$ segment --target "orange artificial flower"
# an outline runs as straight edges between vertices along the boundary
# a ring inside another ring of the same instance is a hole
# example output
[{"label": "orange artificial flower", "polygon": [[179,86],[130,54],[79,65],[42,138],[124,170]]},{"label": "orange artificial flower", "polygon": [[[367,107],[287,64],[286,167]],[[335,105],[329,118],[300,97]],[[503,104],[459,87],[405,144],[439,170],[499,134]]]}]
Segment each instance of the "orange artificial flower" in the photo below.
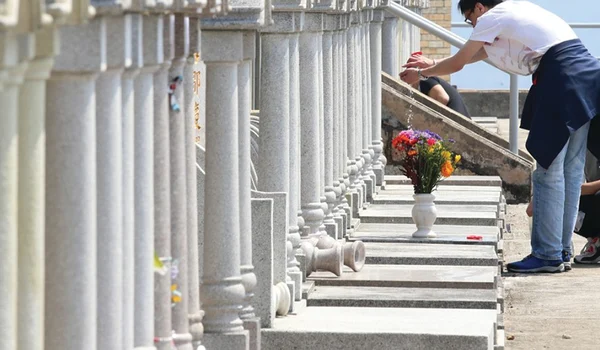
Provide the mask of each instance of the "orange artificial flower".
[{"label": "orange artificial flower", "polygon": [[410,149],[407,153],[407,155],[411,157],[416,155],[417,153],[417,151],[413,149],[411,151]]},{"label": "orange artificial flower", "polygon": [[454,169],[450,161],[446,161],[442,166],[441,170],[442,174],[444,177],[448,177],[451,176],[454,170]]}]

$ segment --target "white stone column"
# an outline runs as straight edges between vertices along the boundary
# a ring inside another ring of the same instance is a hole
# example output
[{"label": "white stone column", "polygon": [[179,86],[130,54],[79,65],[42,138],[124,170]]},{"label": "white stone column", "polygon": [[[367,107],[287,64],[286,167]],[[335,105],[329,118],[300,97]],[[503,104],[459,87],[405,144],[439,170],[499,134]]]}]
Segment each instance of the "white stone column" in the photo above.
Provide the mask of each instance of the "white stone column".
[{"label": "white stone column", "polygon": [[122,238],[122,246],[123,256],[122,260],[123,280],[122,288],[123,292],[122,304],[123,314],[123,339],[122,343],[124,349],[133,349],[135,345],[135,281],[136,277],[135,270],[135,186],[136,178],[135,163],[135,81],[143,64],[143,58],[141,53],[143,46],[140,34],[142,30],[142,14],[130,14],[130,18],[131,66],[125,70],[122,79],[122,168],[123,209],[122,214],[123,225]]},{"label": "white stone column", "polygon": [[340,49],[340,30],[341,16],[336,14],[336,31],[333,32],[332,41],[332,80],[333,98],[332,119],[333,123],[332,128],[332,183],[335,196],[332,211],[338,230],[336,235],[336,239],[344,238],[346,229],[345,220],[339,207],[341,202],[342,190],[340,182],[341,173],[340,170],[340,164],[341,156],[340,152],[341,124],[341,97],[342,93],[341,89]]},{"label": "white stone column", "polygon": [[[19,273],[17,263],[19,255],[18,236],[18,204],[19,190],[18,175],[19,161],[18,157],[19,139],[19,87],[23,80],[23,76],[27,67],[25,63],[12,62],[12,66],[0,73],[0,105],[2,109],[2,116],[0,120],[0,244],[1,251],[0,258],[0,292],[3,297],[0,303],[0,336],[4,337],[0,345],[1,350],[11,350],[17,347],[18,279]],[[7,37],[0,38],[0,49],[5,50],[12,50],[11,44],[16,44],[16,38],[9,38],[10,34],[6,34]],[[5,65],[4,56],[0,60],[0,68]]]},{"label": "white stone column", "polygon": [[[62,349],[66,350],[97,349],[97,285],[97,220],[96,125],[96,76],[106,65],[106,24],[101,18],[84,25],[65,26],[60,28],[60,51],[47,85],[46,152],[46,236],[51,238],[46,241],[46,269],[45,282],[46,290],[45,315],[60,315],[60,323],[53,317],[45,317],[45,349]],[[86,60],[80,59],[82,51],[87,53]]]},{"label": "white stone column", "polygon": [[381,130],[381,113],[382,95],[381,91],[382,51],[382,25],[384,18],[384,10],[375,10],[373,20],[370,25],[370,46],[371,68],[371,85],[372,97],[371,101],[372,123],[371,130],[372,144],[372,148],[374,152],[373,161],[373,168],[376,178],[376,186],[384,186],[384,173],[386,160],[383,151],[383,146]]},{"label": "white stone column", "polygon": [[154,349],[154,273],[153,263],[155,251],[154,246],[154,109],[154,74],[158,69],[163,60],[162,43],[162,16],[146,16],[136,18],[132,27],[133,42],[142,42],[142,52],[133,50],[134,61],[140,61],[144,64],[134,82],[134,180],[135,244],[135,299],[134,320],[135,324],[134,339],[135,350],[149,350]]},{"label": "white stone column", "polygon": [[[321,204],[320,192],[321,186],[319,141],[314,139],[320,137],[319,128],[320,107],[319,100],[319,57],[321,50],[321,40],[323,24],[323,15],[316,13],[306,13],[305,22],[306,26],[300,36],[300,71],[308,77],[300,80],[301,132],[302,151],[301,164],[301,196],[303,216],[305,221],[303,232],[304,241],[302,247],[306,255],[307,267],[307,274],[319,268],[323,268],[333,272],[337,275],[341,274],[341,265],[342,261],[341,246],[335,243],[331,249],[326,239],[321,233],[321,225],[323,224],[324,214]],[[320,240],[322,247],[328,246],[325,252],[321,252],[313,247]],[[319,264],[319,254],[328,254],[327,258],[322,260],[323,264]]]},{"label": "white stone column", "polygon": [[163,275],[155,274],[155,300],[154,305],[155,345],[158,350],[171,350],[173,341],[172,334],[172,268],[174,264],[171,247],[171,194],[170,171],[170,146],[169,83],[169,71],[173,57],[173,45],[171,33],[173,29],[173,15],[158,15],[154,18],[162,24],[162,30],[157,33],[163,37],[164,60],[154,75],[154,164],[154,219],[155,233],[154,238],[155,252],[167,267],[169,271]]},{"label": "white stone column", "polygon": [[[45,129],[46,119],[46,86],[53,63],[55,32],[52,28],[39,32],[35,37],[36,57],[28,62],[23,84],[20,89],[18,101],[19,105],[18,132],[19,136],[18,193],[18,237],[19,243],[18,254],[18,302],[17,306],[18,318],[18,336],[17,349],[44,350],[44,285],[45,265],[44,261],[45,241],[44,227],[45,207],[45,168],[46,133]],[[38,103],[32,104],[32,100]]]},{"label": "white stone column", "polygon": [[[382,27],[382,70],[392,76],[397,77],[399,73],[399,62],[398,33],[398,18],[390,14],[386,14]],[[403,28],[402,33],[405,34],[404,26],[407,21],[402,21]],[[405,46],[403,46],[401,50],[405,51]],[[403,36],[403,42],[405,42]]]},{"label": "white stone column", "polygon": [[[301,159],[300,150],[300,121],[299,60],[299,32],[302,28],[304,13],[300,12],[291,13],[294,25],[293,31],[288,37],[290,46],[289,51],[289,136],[289,175],[288,210],[289,240],[292,244],[293,252],[294,257],[299,254],[303,255],[300,245],[301,241],[300,232],[300,224],[301,216],[299,216],[300,210],[300,163]],[[294,293],[294,300],[298,301],[302,299],[302,273],[300,272],[298,260],[294,258],[294,266],[288,265],[288,273],[295,284]],[[288,256],[289,261],[292,261],[289,255]]]},{"label": "white stone column", "polygon": [[323,166],[324,192],[327,206],[325,212],[324,222],[326,226],[327,233],[332,239],[337,239],[338,233],[338,227],[334,220],[333,209],[335,205],[336,196],[333,185],[333,145],[334,141],[333,134],[333,114],[334,110],[333,89],[333,31],[335,28],[335,17],[332,15],[325,15],[325,30],[322,38],[322,73],[321,77],[323,90],[322,89],[323,113],[323,134],[319,136],[323,143],[324,158]]},{"label": "white stone column", "polygon": [[[254,344],[253,349],[260,349],[260,319],[256,317],[253,302],[257,281],[252,260],[252,221],[251,198],[251,136],[250,125],[252,97],[251,91],[252,87],[251,74],[252,60],[255,56],[256,48],[256,34],[252,30],[243,33],[243,58],[238,67],[238,107],[239,111],[238,140],[239,164],[239,206],[241,271],[242,282],[245,292],[242,309],[239,314],[244,324],[244,328],[249,331],[250,339],[250,344]],[[288,242],[291,247],[291,242]]]},{"label": "white stone column", "polygon": [[341,36],[341,50],[340,57],[341,77],[342,99],[341,114],[342,112],[341,130],[342,134],[340,147],[341,151],[341,156],[340,165],[342,174],[340,182],[343,183],[343,189],[340,207],[346,214],[346,234],[350,233],[353,211],[347,197],[350,193],[350,175],[352,168],[352,163],[348,152],[349,150],[348,127],[350,116],[349,110],[355,107],[348,105],[354,101],[349,99],[349,77],[351,73],[348,69],[348,44],[350,37],[352,28],[350,26],[350,14],[343,14],[343,30]]},{"label": "white stone column", "polygon": [[186,168],[187,224],[188,270],[188,303],[190,324],[189,329],[193,339],[193,346],[195,350],[205,349],[201,344],[203,332],[202,319],[205,313],[200,308],[200,266],[202,262],[199,255],[201,247],[198,242],[204,242],[199,237],[197,182],[196,149],[196,137],[197,119],[199,123],[201,110],[200,103],[200,90],[203,86],[203,74],[200,68],[201,53],[199,19],[194,18],[189,19],[190,54],[187,59],[183,74],[184,78],[183,82],[185,110],[185,128]]},{"label": "white stone column", "polygon": [[187,226],[187,181],[185,132],[187,111],[184,99],[183,81],[188,77],[184,77],[184,69],[189,53],[189,22],[188,17],[177,13],[174,24],[175,34],[175,54],[168,75],[170,92],[169,111],[170,187],[171,243],[171,254],[175,270],[173,274],[171,283],[175,288],[176,297],[181,298],[172,305],[172,323],[174,342],[178,350],[192,350],[192,336],[189,331],[188,296],[188,256],[187,237],[188,233]]},{"label": "white stone column", "polygon": [[233,220],[229,218],[239,218],[239,206],[231,205],[239,202],[239,161],[238,128],[239,115],[238,104],[238,65],[243,57],[243,32],[202,30],[203,59],[206,65],[206,128],[211,131],[206,133],[206,167],[204,242],[204,275],[201,287],[201,298],[205,312],[203,321],[205,333],[203,342],[209,349],[212,343],[215,348],[239,348],[236,346],[248,346],[248,332],[243,329],[243,324],[239,316],[245,292],[240,273],[240,231],[239,220]]},{"label": "white stone column", "polygon": [[363,108],[362,131],[362,156],[365,162],[363,176],[363,180],[366,186],[365,202],[372,202],[375,189],[375,175],[372,167],[372,163],[374,152],[372,148],[371,130],[370,129],[372,122],[371,104],[370,49],[370,36],[369,31],[372,14],[372,10],[364,10],[364,21],[362,33],[362,48],[361,53],[363,60],[362,68],[363,72]]},{"label": "white stone column", "polygon": [[[411,53],[414,52],[420,51],[421,47],[421,35],[420,28],[414,25],[411,25],[410,28],[410,49]],[[418,7],[409,8],[418,15],[421,15],[421,9]]]},{"label": "white stone column", "polygon": [[352,13],[350,18],[352,22],[347,34],[346,51],[345,55],[346,57],[347,86],[346,97],[347,114],[346,123],[346,145],[347,149],[346,154],[348,167],[349,181],[349,192],[351,192],[351,212],[352,216],[356,215],[360,206],[359,190],[358,187],[359,165],[356,158],[356,145],[358,141],[356,137],[356,120],[358,116],[358,104],[359,96],[356,87],[358,78],[356,69],[358,48],[356,39],[357,23],[355,20],[356,14]]},{"label": "white stone column", "polygon": [[99,19],[106,22],[107,37],[111,38],[107,43],[107,70],[100,74],[96,82],[96,119],[98,202],[97,201],[98,248],[97,252],[98,288],[97,316],[98,320],[98,349],[114,349],[123,348],[123,304],[119,301],[123,300],[123,155],[122,127],[122,77],[125,67],[131,63],[131,52],[130,48],[131,36],[131,18],[123,16],[106,16]]}]

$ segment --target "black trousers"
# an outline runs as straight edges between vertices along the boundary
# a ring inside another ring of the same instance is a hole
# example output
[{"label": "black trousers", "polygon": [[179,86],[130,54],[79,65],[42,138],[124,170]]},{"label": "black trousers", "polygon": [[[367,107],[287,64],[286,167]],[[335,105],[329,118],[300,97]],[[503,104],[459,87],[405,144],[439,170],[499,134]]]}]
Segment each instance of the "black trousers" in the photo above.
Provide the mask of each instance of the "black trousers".
[{"label": "black trousers", "polygon": [[579,235],[588,238],[600,237],[600,192],[593,195],[580,196],[579,211],[585,212],[585,215],[582,226],[578,232],[575,232]]}]

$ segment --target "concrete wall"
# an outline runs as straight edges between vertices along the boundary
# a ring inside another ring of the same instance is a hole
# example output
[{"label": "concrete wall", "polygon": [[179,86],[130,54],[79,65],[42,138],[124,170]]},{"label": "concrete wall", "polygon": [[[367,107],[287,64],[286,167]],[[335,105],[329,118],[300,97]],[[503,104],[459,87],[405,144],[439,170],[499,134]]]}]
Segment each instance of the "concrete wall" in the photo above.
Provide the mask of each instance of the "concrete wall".
[{"label": "concrete wall", "polygon": [[[500,118],[509,118],[509,90],[481,90],[459,89],[459,91],[465,102],[472,116],[494,116]],[[521,90],[519,97],[519,113],[521,113],[528,91],[526,90]]]}]

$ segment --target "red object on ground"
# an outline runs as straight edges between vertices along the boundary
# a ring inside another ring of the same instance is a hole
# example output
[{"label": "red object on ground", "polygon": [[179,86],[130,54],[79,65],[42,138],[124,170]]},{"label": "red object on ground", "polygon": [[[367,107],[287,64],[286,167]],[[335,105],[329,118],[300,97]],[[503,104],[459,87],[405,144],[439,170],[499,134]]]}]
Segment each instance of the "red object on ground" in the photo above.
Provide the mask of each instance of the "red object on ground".
[{"label": "red object on ground", "polygon": [[467,239],[470,240],[481,240],[484,238],[481,236],[475,235],[474,235],[467,236]]}]

